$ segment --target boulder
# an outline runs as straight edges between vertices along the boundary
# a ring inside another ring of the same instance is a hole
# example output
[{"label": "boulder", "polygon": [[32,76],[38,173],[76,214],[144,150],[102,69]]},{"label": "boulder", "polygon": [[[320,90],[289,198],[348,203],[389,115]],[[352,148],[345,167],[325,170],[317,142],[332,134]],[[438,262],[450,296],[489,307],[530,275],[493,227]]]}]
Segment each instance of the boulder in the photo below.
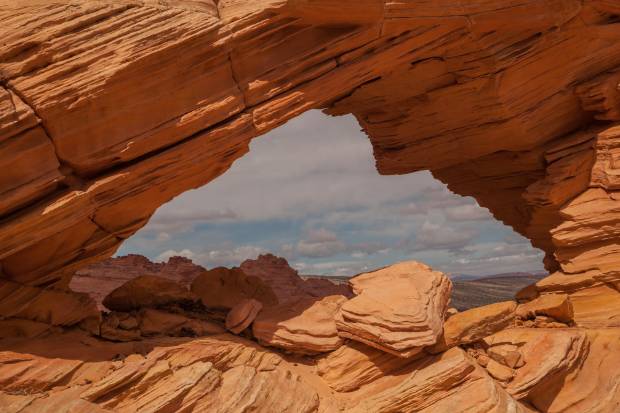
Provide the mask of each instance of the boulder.
[{"label": "boulder", "polygon": [[199,300],[196,296],[188,291],[187,288],[174,281],[157,276],[148,276],[140,276],[129,281],[114,290],[103,299],[103,305],[109,309],[115,311],[123,311],[125,312],[139,309],[145,307],[149,307],[153,308],[176,303],[191,303]]},{"label": "boulder", "polygon": [[471,343],[495,333],[507,327],[514,319],[517,306],[516,302],[512,301],[508,301],[487,305],[456,313],[450,316],[444,324],[443,334],[439,341],[435,345],[428,349],[429,352],[434,353],[442,352],[451,347]]},{"label": "boulder", "polygon": [[509,367],[505,365],[498,362],[491,358],[486,365],[486,368],[490,376],[497,380],[501,382],[507,382],[511,380],[514,376],[515,372]]},{"label": "boulder", "polygon": [[499,344],[495,345],[488,349],[488,356],[494,360],[512,369],[523,367],[525,363],[523,355],[519,349],[517,345],[511,344]]},{"label": "boulder", "polygon": [[523,319],[534,318],[538,315],[547,316],[563,323],[572,323],[574,320],[574,316],[573,307],[570,299],[567,294],[544,294],[529,302],[519,305],[515,314]]},{"label": "boulder", "polygon": [[346,300],[344,296],[329,296],[321,299],[306,297],[263,309],[254,321],[252,330],[254,335],[260,343],[267,346],[276,347],[292,353],[305,354],[314,354],[332,351],[341,346],[343,341],[339,336],[336,327],[335,317],[339,309]]},{"label": "boulder", "polygon": [[226,328],[233,333],[238,334],[249,327],[263,307],[263,306],[259,301],[252,299],[244,299],[237,304],[227,315],[225,322]]},{"label": "boulder", "polygon": [[[52,288],[44,288],[22,284],[0,278],[0,319],[8,320],[15,319],[47,324],[49,326],[60,326],[67,327],[77,325],[87,320],[98,323],[100,319],[100,314],[93,299],[86,294]],[[36,325],[30,323],[28,327],[24,323],[15,321],[25,328],[5,329],[5,335],[13,330],[17,335],[34,333],[38,328],[30,329]]]},{"label": "boulder", "polygon": [[246,275],[244,271],[239,268],[234,268],[230,269],[222,267],[218,267],[204,272],[196,277],[191,286],[191,291],[198,296],[204,305],[209,308],[224,310],[230,310],[242,301],[246,299],[254,299],[260,302],[264,305],[274,305],[278,303],[278,299],[270,287],[258,277]]},{"label": "boulder", "polygon": [[394,265],[372,272],[359,275],[349,280],[357,296],[346,302],[341,308],[336,320],[339,336],[358,341],[401,357],[410,357],[419,353],[426,347],[434,345],[440,337],[451,291],[451,281],[444,275],[423,264],[412,261]]}]

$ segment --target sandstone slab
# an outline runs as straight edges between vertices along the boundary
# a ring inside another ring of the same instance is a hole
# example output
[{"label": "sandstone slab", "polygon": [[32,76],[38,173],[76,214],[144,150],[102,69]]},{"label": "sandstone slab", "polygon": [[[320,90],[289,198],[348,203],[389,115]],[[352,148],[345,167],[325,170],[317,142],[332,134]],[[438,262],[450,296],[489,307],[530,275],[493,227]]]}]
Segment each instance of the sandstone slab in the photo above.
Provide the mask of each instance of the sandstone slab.
[{"label": "sandstone slab", "polygon": [[248,299],[242,301],[232,308],[230,312],[227,314],[225,322],[227,329],[236,334],[240,333],[244,330],[249,327],[263,307],[259,301],[252,299]]},{"label": "sandstone slab", "polygon": [[313,298],[305,298],[284,303],[277,306],[266,307],[259,314],[252,325],[252,332],[261,344],[276,347],[293,353],[314,354],[332,351],[341,346],[343,342],[337,331],[335,317],[341,306],[346,302],[346,298],[342,296],[328,296],[321,299]]},{"label": "sandstone slab", "polygon": [[442,331],[443,323],[448,306],[451,284],[445,275],[417,262],[407,262],[394,265],[372,272],[356,276],[349,281],[357,295],[342,306],[337,319],[338,332],[343,337],[355,340],[401,357],[410,357],[421,352],[424,347],[431,346],[436,343]]},{"label": "sandstone slab", "polygon": [[518,305],[513,301],[509,301],[489,305],[468,310],[454,314],[448,318],[444,324],[443,335],[437,344],[427,350],[433,353],[444,351],[451,347],[471,343],[493,334],[509,326],[515,317],[515,311]]},{"label": "sandstone slab", "polygon": [[454,347],[441,355],[423,359],[416,362],[411,366],[408,374],[402,373],[393,377],[388,376],[361,389],[357,395],[358,404],[345,411],[354,412],[420,412],[429,413],[433,412],[468,411],[480,413],[486,412],[503,413],[508,412],[529,413],[533,411],[513,398],[480,367],[468,358],[464,351]]},{"label": "sandstone slab", "polygon": [[516,312],[518,316],[524,319],[538,315],[542,315],[550,317],[563,323],[572,323],[574,320],[574,316],[572,304],[568,295],[564,294],[545,294],[533,300],[519,306]]}]

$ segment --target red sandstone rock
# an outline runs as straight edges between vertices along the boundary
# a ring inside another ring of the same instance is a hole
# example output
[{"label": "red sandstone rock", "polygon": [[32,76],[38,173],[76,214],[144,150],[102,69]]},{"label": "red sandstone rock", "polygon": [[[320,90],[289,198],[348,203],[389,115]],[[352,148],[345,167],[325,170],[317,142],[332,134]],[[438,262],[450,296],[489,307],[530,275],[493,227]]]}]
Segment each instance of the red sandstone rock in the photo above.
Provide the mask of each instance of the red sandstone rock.
[{"label": "red sandstone rock", "polygon": [[617,329],[515,329],[502,331],[485,339],[489,354],[499,360],[494,349],[514,345],[522,355],[523,362],[514,366],[514,378],[503,384],[508,392],[516,398],[527,402],[542,411],[549,412],[580,412],[613,411],[615,405],[620,399],[620,393],[611,389],[619,382],[616,371],[611,365],[618,357],[619,334]]},{"label": "red sandstone rock", "polygon": [[354,341],[350,341],[318,361],[318,374],[335,390],[339,392],[349,392],[358,389],[363,385],[374,381],[384,376],[389,375],[402,369],[413,362]]},{"label": "red sandstone rock", "polygon": [[189,318],[183,315],[170,313],[153,309],[147,308],[141,310],[139,314],[139,329],[142,336],[164,335],[177,336],[203,336],[213,334],[225,333],[225,329],[221,326],[212,322]]},{"label": "red sandstone rock", "polygon": [[129,311],[139,309],[143,307],[155,307],[178,303],[190,303],[198,300],[198,297],[189,292],[187,288],[170,280],[155,276],[140,276],[129,281],[114,290],[104,298],[103,305],[112,310],[117,311]]},{"label": "red sandstone rock", "polygon": [[240,267],[246,275],[260,278],[271,287],[280,302],[284,302],[292,297],[308,295],[314,297],[323,297],[331,295],[343,295],[350,298],[352,294],[350,287],[346,284],[336,284],[326,279],[322,279],[312,278],[302,279],[299,275],[297,271],[290,267],[286,259],[269,254],[263,254],[254,260],[249,259],[243,262]]},{"label": "red sandstone rock", "polygon": [[240,302],[228,313],[225,321],[227,329],[236,334],[240,333],[244,330],[249,327],[263,307],[263,306],[259,301],[252,299],[247,299]]},{"label": "red sandstone rock", "polygon": [[569,296],[565,294],[545,294],[529,302],[519,306],[516,312],[517,315],[524,319],[538,315],[548,316],[561,322],[566,323],[573,323],[574,315],[572,305]]},{"label": "red sandstone rock", "polygon": [[[546,252],[545,265],[555,274],[538,284],[527,300],[548,294],[569,295],[576,329],[509,329],[501,345],[517,345],[526,362],[505,385],[508,393],[458,348],[416,362],[415,373],[382,377],[342,400],[323,388],[317,377],[282,361],[260,368],[255,361],[264,357],[251,344],[184,346],[169,342],[171,353],[109,361],[122,351],[135,354],[134,344],[82,343],[83,336],[22,343],[0,363],[0,404],[16,411],[97,411],[107,408],[129,411],[254,410],[303,412],[324,409],[362,411],[456,411],[484,412],[529,411],[515,396],[544,412],[615,412],[618,406],[618,336],[620,325],[618,191],[620,145],[618,71],[620,64],[620,7],[613,1],[546,0],[537,2],[493,1],[305,1],[260,0],[106,2],[79,0],[69,3],[37,0],[0,0],[0,169],[0,277],[2,281],[1,317],[70,326],[96,318],[93,303],[65,291],[75,270],[115,253],[121,242],[141,228],[158,207],[184,191],[209,183],[248,151],[249,141],[309,109],[323,108],[333,115],[353,113],[370,138],[380,174],[401,174],[427,169],[457,193],[471,197]],[[364,322],[352,329],[359,340],[386,348],[402,339],[379,340],[365,311]],[[419,323],[383,310],[380,318],[410,325]],[[369,308],[362,295],[351,300],[353,309]],[[435,337],[440,329],[432,316],[429,337]],[[56,358],[37,355],[61,348]],[[238,361],[228,366],[221,359]]]},{"label": "red sandstone rock", "polygon": [[444,324],[443,329],[443,334],[438,343],[428,350],[433,353],[442,352],[453,346],[468,344],[477,341],[495,333],[509,326],[514,319],[517,306],[514,301],[509,301],[484,306],[457,313],[448,318]]},{"label": "red sandstone rock", "polygon": [[195,264],[190,260],[184,257],[171,257],[166,263],[154,263],[140,255],[130,254],[130,255],[112,258],[92,264],[84,268],[79,269],[71,279],[70,288],[75,291],[87,293],[95,299],[102,310],[102,299],[113,290],[131,279],[144,275],[151,275],[169,279],[188,287],[195,277],[206,270],[202,267]]},{"label": "red sandstone rock", "polygon": [[199,297],[205,306],[216,309],[230,310],[245,299],[255,299],[265,305],[274,305],[278,303],[278,299],[272,290],[270,286],[257,277],[246,275],[244,271],[238,268],[227,269],[223,267],[219,267],[214,269],[204,272],[195,279],[191,286],[191,291]]},{"label": "red sandstone rock", "polygon": [[70,326],[75,325],[87,319],[99,319],[100,315],[93,300],[87,294],[61,290],[23,285],[10,281],[0,280],[0,318],[28,320],[58,326]]},{"label": "red sandstone rock", "polygon": [[411,261],[394,265],[372,272],[356,276],[350,282],[357,296],[345,303],[341,308],[336,320],[339,334],[343,337],[353,339],[401,357],[410,357],[420,353],[423,349],[436,343],[441,333],[451,290],[451,282],[444,274],[434,271],[426,265]]},{"label": "red sandstone rock", "polygon": [[357,405],[346,411],[355,412],[388,412],[405,411],[426,413],[460,411],[505,413],[510,412],[528,413],[533,411],[515,400],[478,366],[468,358],[463,350],[454,348],[436,357],[429,357],[415,362],[406,370],[396,375],[388,375],[363,388],[352,398]]},{"label": "red sandstone rock", "polygon": [[268,307],[262,310],[254,321],[251,331],[261,344],[279,348],[290,352],[302,354],[316,354],[334,350],[342,345],[342,341],[338,334],[335,319],[336,314],[346,300],[344,296],[328,296],[321,299],[315,298],[304,298],[286,302],[277,306]]}]

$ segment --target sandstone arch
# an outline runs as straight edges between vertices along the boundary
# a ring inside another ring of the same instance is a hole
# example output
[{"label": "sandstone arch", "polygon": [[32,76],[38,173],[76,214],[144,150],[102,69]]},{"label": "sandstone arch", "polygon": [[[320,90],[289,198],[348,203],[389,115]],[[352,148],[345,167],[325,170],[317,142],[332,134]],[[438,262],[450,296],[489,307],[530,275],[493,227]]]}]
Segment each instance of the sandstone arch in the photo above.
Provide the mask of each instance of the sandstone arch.
[{"label": "sandstone arch", "polygon": [[[0,0],[0,320],[13,317],[56,325],[90,325],[81,318],[97,313],[83,297],[63,292],[76,268],[112,254],[121,243],[146,223],[157,207],[183,191],[209,183],[247,152],[249,141],[308,109],[323,109],[331,115],[354,114],[372,142],[379,173],[401,174],[428,169],[455,192],[472,197],[547,253],[545,264],[554,274],[522,293],[520,299],[552,298],[552,310],[566,307],[570,295],[574,325],[559,332],[526,328],[485,338],[488,348],[518,341],[533,360],[510,385],[502,382],[502,371],[495,371],[495,381],[459,347],[408,366],[425,378],[445,378],[430,386],[406,377],[393,390],[360,395],[382,411],[395,411],[413,400],[417,409],[427,409],[425,392],[431,391],[434,403],[455,403],[441,394],[453,382],[475,383],[478,411],[531,411],[526,402],[543,411],[612,411],[618,403],[618,374],[599,366],[616,365],[620,308],[618,260],[618,159],[620,108],[620,6],[609,0],[476,1],[442,0],[186,0],[16,0]],[[2,376],[10,390],[34,389],[40,393],[70,377],[72,385],[47,399],[25,399],[36,412],[40,404],[75,402],[77,407],[124,407],[153,402],[133,393],[133,385],[159,389],[177,388],[188,400],[209,393],[223,376],[226,391],[234,395],[239,377],[253,377],[248,383],[278,382],[284,390],[276,402],[313,411],[320,407],[317,394],[305,390],[293,368],[275,354],[237,338],[207,338],[153,351],[158,342],[144,344],[149,356],[128,358],[118,371],[83,391],[81,378],[99,374],[90,362],[112,359],[117,351],[129,351],[125,344],[111,346],[91,360],[59,360],[66,338],[50,337],[42,358],[25,350],[9,354],[8,362],[25,363],[29,373]],[[362,347],[344,347],[323,365],[333,388],[358,386],[333,366],[344,365],[336,357],[367,357],[391,369],[395,359]],[[123,394],[101,400],[136,371],[143,375]],[[220,365],[201,362],[188,365],[177,354],[204,354]],[[552,360],[535,359],[539,349],[563,349]],[[467,330],[472,342],[483,336],[474,318]],[[371,381],[383,373],[371,367],[362,379]],[[518,308],[536,313],[540,300]],[[178,400],[176,392],[164,407],[172,410]],[[178,385],[184,376],[193,380],[188,389]],[[166,378],[152,383],[149,371]],[[239,365],[231,353],[251,362]],[[446,341],[432,351],[445,351]]]},{"label": "sandstone arch", "polygon": [[615,269],[615,143],[618,131],[612,122],[619,120],[618,71],[620,60],[618,6],[606,1],[547,0],[528,4],[492,1],[466,5],[456,1],[282,1],[202,1],[137,1],[5,2],[0,15],[5,39],[0,56],[2,94],[1,157],[3,168],[0,235],[0,260],[3,276],[19,283],[62,286],[76,267],[112,254],[122,241],[144,225],[157,207],[183,191],[210,182],[247,151],[248,141],[306,110],[319,107],[334,115],[353,112],[371,140],[380,174],[399,174],[428,169],[457,193],[471,196],[547,253],[546,267],[568,273],[609,272]]}]

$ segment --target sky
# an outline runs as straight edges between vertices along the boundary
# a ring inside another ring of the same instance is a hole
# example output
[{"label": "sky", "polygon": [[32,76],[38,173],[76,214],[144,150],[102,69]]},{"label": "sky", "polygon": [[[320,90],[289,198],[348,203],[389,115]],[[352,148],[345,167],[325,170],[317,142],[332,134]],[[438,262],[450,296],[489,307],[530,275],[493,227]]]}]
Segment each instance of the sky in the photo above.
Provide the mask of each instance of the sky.
[{"label": "sky", "polygon": [[319,111],[311,111],[252,141],[249,154],[235,162],[227,172],[202,188],[186,192],[159,208],[149,223],[122,246],[117,255],[137,253],[156,261],[164,261],[175,255],[185,256],[208,268],[239,265],[243,260],[268,252],[285,257],[300,273],[310,275],[352,275],[406,260],[418,260],[446,273],[484,275],[542,270],[542,252],[531,247],[529,241],[493,218],[487,209],[479,207],[474,199],[454,194],[427,172],[382,177],[376,170],[370,142],[353,116],[330,117]]}]

